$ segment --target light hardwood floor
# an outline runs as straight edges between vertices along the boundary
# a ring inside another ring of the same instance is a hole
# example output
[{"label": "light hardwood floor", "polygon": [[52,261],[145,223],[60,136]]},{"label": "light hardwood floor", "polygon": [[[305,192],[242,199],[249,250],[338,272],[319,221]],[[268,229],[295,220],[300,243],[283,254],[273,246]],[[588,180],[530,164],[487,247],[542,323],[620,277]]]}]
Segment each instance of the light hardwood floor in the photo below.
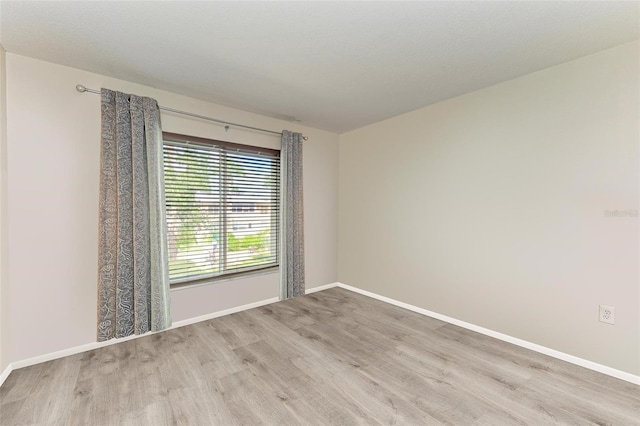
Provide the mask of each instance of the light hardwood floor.
[{"label": "light hardwood floor", "polygon": [[429,425],[433,424],[538,425],[557,424],[640,425],[640,387],[341,289],[336,288],[149,336],[14,371],[0,389],[0,424],[5,425],[39,424],[54,425],[197,425],[270,424],[274,425],[377,424]]}]

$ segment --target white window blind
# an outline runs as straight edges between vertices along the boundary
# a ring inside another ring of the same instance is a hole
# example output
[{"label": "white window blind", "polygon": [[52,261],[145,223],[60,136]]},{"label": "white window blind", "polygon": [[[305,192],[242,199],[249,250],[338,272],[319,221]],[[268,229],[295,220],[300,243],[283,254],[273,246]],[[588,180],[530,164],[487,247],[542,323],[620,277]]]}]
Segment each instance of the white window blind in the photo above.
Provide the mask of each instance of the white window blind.
[{"label": "white window blind", "polygon": [[248,272],[278,266],[279,187],[280,165],[279,151],[179,135],[164,133],[164,164],[169,256],[169,272],[172,285],[176,285],[223,276]]}]

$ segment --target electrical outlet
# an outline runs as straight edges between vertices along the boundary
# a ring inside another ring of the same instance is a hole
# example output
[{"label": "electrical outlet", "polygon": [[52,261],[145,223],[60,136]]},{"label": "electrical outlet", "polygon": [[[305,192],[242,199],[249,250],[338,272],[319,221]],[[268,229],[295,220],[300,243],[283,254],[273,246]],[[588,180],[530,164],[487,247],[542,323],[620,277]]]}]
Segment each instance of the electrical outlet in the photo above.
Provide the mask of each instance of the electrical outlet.
[{"label": "electrical outlet", "polygon": [[610,324],[615,324],[615,308],[610,306],[600,305],[599,308],[599,321],[602,322]]}]

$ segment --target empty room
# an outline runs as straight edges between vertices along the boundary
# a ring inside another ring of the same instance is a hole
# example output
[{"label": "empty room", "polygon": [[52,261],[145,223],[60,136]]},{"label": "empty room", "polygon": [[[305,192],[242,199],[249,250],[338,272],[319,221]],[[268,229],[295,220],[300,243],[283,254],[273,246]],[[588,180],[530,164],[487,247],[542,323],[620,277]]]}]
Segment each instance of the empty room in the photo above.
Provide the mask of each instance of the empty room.
[{"label": "empty room", "polygon": [[640,1],[424,1],[418,2],[0,1],[0,425],[548,425],[640,425]]}]

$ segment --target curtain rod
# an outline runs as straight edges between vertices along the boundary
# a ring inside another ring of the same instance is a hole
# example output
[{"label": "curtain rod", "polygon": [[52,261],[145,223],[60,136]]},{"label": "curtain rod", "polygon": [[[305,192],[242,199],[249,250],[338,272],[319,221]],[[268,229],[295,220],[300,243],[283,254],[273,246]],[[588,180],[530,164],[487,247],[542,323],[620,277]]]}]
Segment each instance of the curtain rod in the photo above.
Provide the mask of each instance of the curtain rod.
[{"label": "curtain rod", "polygon": [[[160,105],[158,109],[179,114],[197,118],[205,120],[211,121],[225,125],[225,131],[230,126],[248,129],[263,132],[279,135],[281,136],[283,132],[279,132],[255,127],[231,122],[226,121],[205,116],[175,109],[161,106]],[[76,90],[81,93],[87,92],[97,94],[101,94],[101,92],[97,90],[88,88],[83,85],[80,84],[76,85]],[[308,140],[308,136],[301,136],[304,141]]]}]

